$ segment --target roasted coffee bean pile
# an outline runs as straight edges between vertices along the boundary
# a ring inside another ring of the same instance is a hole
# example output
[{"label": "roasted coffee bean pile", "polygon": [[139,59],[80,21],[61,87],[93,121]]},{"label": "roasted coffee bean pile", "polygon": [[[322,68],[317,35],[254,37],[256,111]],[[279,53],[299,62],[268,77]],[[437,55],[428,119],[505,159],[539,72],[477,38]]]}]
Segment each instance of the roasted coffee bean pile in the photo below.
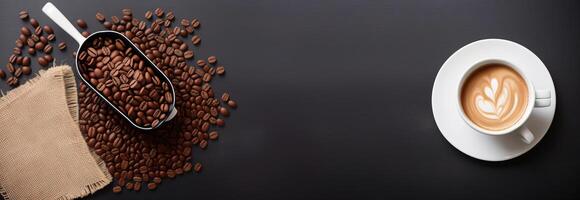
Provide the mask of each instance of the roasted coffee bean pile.
[{"label": "roasted coffee bean pile", "polygon": [[[81,73],[85,80],[89,81],[96,89],[130,119],[136,124],[142,127],[156,127],[167,118],[174,99],[170,85],[164,77],[157,75],[161,73],[152,66],[149,65],[145,58],[140,58],[141,54],[137,52],[124,40],[120,38],[115,39],[99,37],[92,40],[91,45],[87,48],[80,51],[78,58]],[[84,20],[76,20],[83,27],[87,26]]]},{"label": "roasted coffee bean pile", "polygon": [[[34,18],[30,17],[29,13],[25,9],[18,14],[20,19],[28,22],[30,26],[22,26],[20,29],[20,34],[18,38],[15,42],[15,47],[14,47],[6,65],[6,69],[9,73],[9,75],[0,68],[0,79],[5,79],[7,84],[13,87],[19,86],[19,78],[23,75],[28,75],[32,73],[32,59],[36,57],[39,65],[46,68],[54,59],[52,55],[53,48],[51,44],[55,41],[55,35],[53,29],[47,25],[41,26],[39,22]],[[59,45],[59,50],[63,50],[67,47],[63,41]]]},{"label": "roasted coffee bean pile", "polygon": [[[155,190],[164,178],[174,178],[179,175],[192,171],[198,172],[202,171],[202,166],[198,161],[193,164],[191,154],[196,146],[202,149],[207,149],[209,141],[218,139],[219,135],[215,128],[225,126],[224,118],[230,115],[230,109],[236,108],[237,104],[227,92],[215,97],[214,91],[210,83],[217,74],[224,74],[225,70],[223,66],[218,65],[218,60],[214,55],[207,60],[199,60],[190,66],[187,61],[195,56],[185,40],[199,30],[200,24],[198,20],[182,20],[178,26],[172,27],[175,17],[172,11],[165,12],[162,8],[158,8],[153,11],[146,11],[144,21],[134,17],[130,9],[123,9],[121,17],[111,16],[109,21],[102,13],[96,13],[96,19],[107,29],[119,31],[129,38],[135,44],[158,66],[171,81],[175,88],[176,95],[174,100],[178,113],[176,117],[165,124],[151,131],[142,131],[133,127],[85,85],[81,83],[79,92],[80,126],[81,130],[86,136],[87,144],[105,161],[109,171],[114,177],[116,181],[112,191],[116,193],[126,190],[140,191],[143,186],[150,190]],[[199,45],[199,35],[196,40],[192,43]]]}]

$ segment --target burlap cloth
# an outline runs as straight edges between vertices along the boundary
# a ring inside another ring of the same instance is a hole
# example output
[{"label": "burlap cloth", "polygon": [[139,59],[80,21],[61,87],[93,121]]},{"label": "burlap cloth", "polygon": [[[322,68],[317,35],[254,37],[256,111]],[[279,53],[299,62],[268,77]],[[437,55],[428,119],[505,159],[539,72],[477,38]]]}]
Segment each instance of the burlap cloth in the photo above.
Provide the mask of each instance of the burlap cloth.
[{"label": "burlap cloth", "polygon": [[39,73],[38,77],[11,91],[0,99],[0,194],[6,199],[72,199],[85,196],[94,192],[110,183],[112,179],[106,168],[105,163],[89,149],[82,136],[78,124],[78,118],[77,95],[75,79],[70,66],[58,66]]}]

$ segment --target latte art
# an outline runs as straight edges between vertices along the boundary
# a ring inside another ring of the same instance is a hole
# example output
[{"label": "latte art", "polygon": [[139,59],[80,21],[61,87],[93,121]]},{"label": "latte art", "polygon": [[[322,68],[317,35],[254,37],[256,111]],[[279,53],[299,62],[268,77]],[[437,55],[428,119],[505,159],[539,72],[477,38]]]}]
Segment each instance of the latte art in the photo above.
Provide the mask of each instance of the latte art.
[{"label": "latte art", "polygon": [[492,120],[497,120],[501,119],[506,116],[509,116],[514,113],[519,97],[517,92],[512,92],[518,88],[512,87],[514,85],[514,80],[510,79],[506,79],[499,81],[495,78],[491,78],[490,85],[483,88],[483,94],[478,94],[474,100],[476,102],[473,102],[482,116]]},{"label": "latte art", "polygon": [[510,127],[518,121],[524,113],[527,106],[528,89],[524,79],[514,70],[504,65],[498,64],[491,64],[482,67],[473,72],[466,80],[463,86],[461,96],[461,101],[464,112],[473,123],[487,130],[502,130]]}]

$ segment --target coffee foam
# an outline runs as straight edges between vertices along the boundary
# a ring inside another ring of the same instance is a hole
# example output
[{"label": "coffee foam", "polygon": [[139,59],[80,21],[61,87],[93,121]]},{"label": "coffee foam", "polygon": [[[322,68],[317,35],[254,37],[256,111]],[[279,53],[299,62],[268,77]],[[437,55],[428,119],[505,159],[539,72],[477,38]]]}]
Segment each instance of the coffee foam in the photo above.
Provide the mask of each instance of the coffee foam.
[{"label": "coffee foam", "polygon": [[481,67],[469,75],[465,81],[461,93],[461,102],[463,110],[466,115],[473,123],[482,128],[487,130],[496,131],[507,129],[517,123],[524,113],[526,109],[528,101],[528,89],[525,80],[516,71],[509,67],[502,64],[489,64]]}]

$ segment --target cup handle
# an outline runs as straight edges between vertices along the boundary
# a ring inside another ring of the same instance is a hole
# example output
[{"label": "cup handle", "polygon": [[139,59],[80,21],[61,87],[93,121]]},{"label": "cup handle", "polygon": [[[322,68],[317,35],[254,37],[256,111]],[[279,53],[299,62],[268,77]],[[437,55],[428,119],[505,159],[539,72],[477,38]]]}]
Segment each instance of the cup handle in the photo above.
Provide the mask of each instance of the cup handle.
[{"label": "cup handle", "polygon": [[[536,90],[535,93],[536,99],[535,97],[534,107],[539,107],[537,108],[544,107],[549,107],[551,104],[551,94],[550,90]],[[535,138],[533,134],[527,127],[523,126],[524,127],[520,128],[519,132],[521,136],[521,140],[527,144],[531,144],[533,142]]]},{"label": "cup handle", "polygon": [[535,92],[536,96],[535,100],[534,107],[549,107],[551,104],[551,94],[550,90],[536,90]]},{"label": "cup handle", "polygon": [[533,134],[527,127],[523,126],[524,127],[520,128],[519,132],[522,138],[520,139],[527,144],[531,144],[534,141],[535,137]]}]

